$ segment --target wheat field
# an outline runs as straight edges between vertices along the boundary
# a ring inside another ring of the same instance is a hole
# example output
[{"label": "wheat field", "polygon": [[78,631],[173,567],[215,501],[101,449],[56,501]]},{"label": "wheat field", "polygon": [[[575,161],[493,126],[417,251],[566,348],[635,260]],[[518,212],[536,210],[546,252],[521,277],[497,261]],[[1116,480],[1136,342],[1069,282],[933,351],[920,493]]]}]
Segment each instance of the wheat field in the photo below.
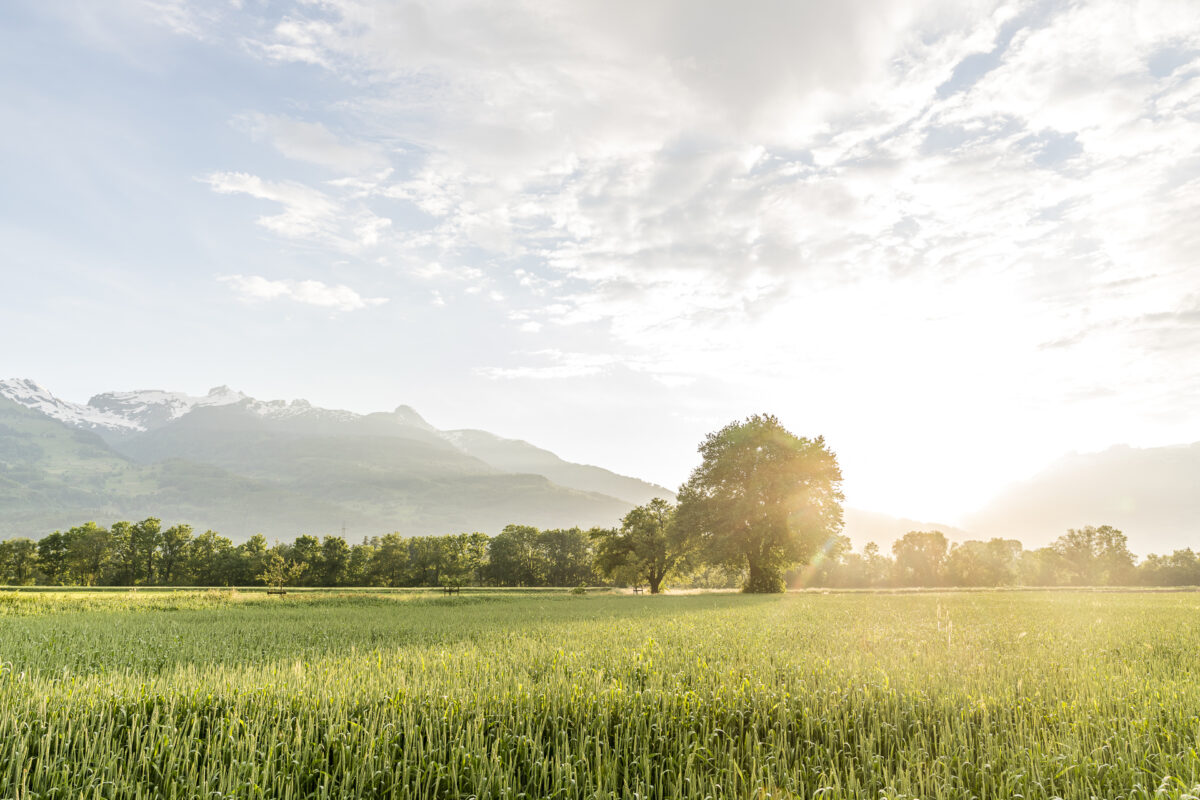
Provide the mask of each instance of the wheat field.
[{"label": "wheat field", "polygon": [[480,591],[447,598],[420,592],[293,592],[283,598],[236,591],[0,593],[0,798],[891,798],[1183,798],[1200,796],[1200,594],[1053,592],[644,596]]}]

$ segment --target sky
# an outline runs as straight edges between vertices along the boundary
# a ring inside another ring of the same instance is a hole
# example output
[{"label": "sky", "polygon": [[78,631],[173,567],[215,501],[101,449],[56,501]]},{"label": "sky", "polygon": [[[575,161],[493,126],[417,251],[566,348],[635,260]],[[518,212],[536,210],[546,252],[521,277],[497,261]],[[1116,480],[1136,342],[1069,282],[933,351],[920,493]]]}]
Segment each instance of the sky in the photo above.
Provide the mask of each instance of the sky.
[{"label": "sky", "polygon": [[773,413],[798,436],[824,436],[842,464],[848,506],[950,524],[1064,453],[1200,441],[1200,5],[1193,0],[1016,2],[894,0],[576,1],[560,3],[209,0],[8,0],[0,19],[0,377],[32,377],[71,401],[104,391],[155,388],[201,393],[224,383],[260,399],[294,398],[362,412],[412,405],[438,428],[474,427],[533,442],[565,457],[677,487],[695,465],[702,436],[750,413]]}]

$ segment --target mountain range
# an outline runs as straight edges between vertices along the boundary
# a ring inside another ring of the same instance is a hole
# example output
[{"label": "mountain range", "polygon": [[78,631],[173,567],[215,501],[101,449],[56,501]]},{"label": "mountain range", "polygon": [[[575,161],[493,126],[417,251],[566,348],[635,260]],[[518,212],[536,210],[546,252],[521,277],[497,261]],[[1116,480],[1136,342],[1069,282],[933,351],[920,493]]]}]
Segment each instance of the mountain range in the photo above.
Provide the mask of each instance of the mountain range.
[{"label": "mountain range", "polygon": [[[0,536],[41,534],[92,519],[99,522],[155,516],[217,530],[237,540],[259,532],[274,538],[345,531],[350,538],[396,531],[411,534],[481,531],[493,533],[511,522],[544,527],[614,525],[627,510],[654,497],[674,498],[669,489],[597,467],[566,462],[546,449],[479,430],[437,430],[407,405],[385,413],[361,414],[315,407],[304,401],[259,401],[222,385],[199,397],[164,391],[108,392],[80,404],[62,400],[31,379],[0,380]],[[847,508],[845,532],[858,548],[873,540],[885,550],[908,530],[942,530],[951,541],[997,536],[1019,539],[1029,547],[1044,546],[1073,526],[1112,524],[1125,531],[1135,552],[1144,554],[1200,545],[1200,445],[1155,448],[1114,447],[1102,452],[1068,455],[1029,480],[1009,486],[958,528]]]},{"label": "mountain range", "polygon": [[407,405],[388,413],[363,414],[318,408],[304,401],[261,401],[221,386],[200,397],[154,390],[96,394],[85,405],[62,400],[32,380],[0,380],[0,535],[38,535],[87,520],[135,519],[151,515],[218,530],[238,540],[255,533],[287,538],[303,533],[347,532],[349,537],[398,531],[413,534],[480,530],[491,533],[514,521],[544,527],[614,525],[627,510],[656,496],[674,497],[666,488],[595,467],[567,462],[531,444],[476,430],[438,431]]}]

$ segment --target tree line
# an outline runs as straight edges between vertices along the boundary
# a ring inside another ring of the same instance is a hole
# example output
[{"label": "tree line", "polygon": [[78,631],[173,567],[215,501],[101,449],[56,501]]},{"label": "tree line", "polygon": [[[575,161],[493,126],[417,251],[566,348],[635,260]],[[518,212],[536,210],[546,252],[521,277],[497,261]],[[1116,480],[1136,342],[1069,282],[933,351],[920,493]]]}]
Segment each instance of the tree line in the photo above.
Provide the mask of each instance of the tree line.
[{"label": "tree line", "polygon": [[37,541],[19,537],[0,542],[0,583],[11,585],[152,586],[246,586],[276,584],[303,586],[378,586],[409,587],[455,585],[528,586],[573,586],[597,583],[589,533],[578,528],[545,530],[513,524],[494,537],[479,532],[436,536],[403,536],[397,532],[351,544],[339,535],[300,535],[293,541],[270,544],[261,533],[238,545],[211,529],[197,535],[186,523],[164,527],[160,519],[151,517],[139,522],[117,522],[106,528],[93,522],[50,534]]},{"label": "tree line", "polygon": [[351,544],[342,537],[302,535],[290,543],[269,544],[260,534],[239,545],[211,530],[197,534],[185,523],[164,527],[158,518],[113,523],[108,528],[90,522],[34,540],[19,538],[0,542],[0,583],[66,585],[186,585],[431,586],[454,585],[513,586],[645,585],[655,594],[667,585],[716,588],[738,586],[749,592],[777,592],[789,587],[856,587],[1058,585],[1200,585],[1200,558],[1189,549],[1136,562],[1121,531],[1107,526],[1071,529],[1050,546],[1028,551],[1014,538],[951,544],[940,531],[911,531],[893,544],[890,557],[873,544],[856,554],[842,532],[841,475],[835,455],[821,438],[795,437],[771,415],[754,415],[708,435],[698,448],[702,461],[679,491],[677,504],[658,498],[629,512],[615,528],[548,529],[512,524],[494,537],[479,533],[408,537],[393,533]]},{"label": "tree line", "polygon": [[[186,524],[164,527],[158,518],[101,526],[92,522],[48,535],[37,541],[19,537],[0,542],[0,585],[142,586],[250,586],[275,585],[338,587],[429,587],[446,586],[549,587],[646,585],[654,593],[669,585],[681,588],[731,588],[745,583],[749,572],[694,561],[684,552],[674,527],[678,506],[659,498],[630,512],[616,529],[541,529],[512,524],[493,537],[479,532],[437,536],[404,536],[396,532],[350,544],[343,537],[301,535],[291,542],[269,544],[261,534],[239,544],[211,530],[197,534]],[[911,531],[896,541],[887,555],[873,543],[854,553],[846,536],[836,536],[811,562],[784,573],[788,587],[865,588],[1142,585],[1147,586],[1200,585],[1200,555],[1187,548],[1165,556],[1151,555],[1138,564],[1122,532],[1110,526],[1072,528],[1048,547],[1026,550],[1018,540],[999,538],[952,543],[939,531]]]},{"label": "tree line", "polygon": [[812,586],[848,588],[921,587],[1087,586],[1200,586],[1200,554],[1189,548],[1176,550],[1169,555],[1149,555],[1138,564],[1136,556],[1129,550],[1125,534],[1110,525],[1071,528],[1047,547],[1028,550],[1016,539],[970,540],[953,544],[939,531],[911,531],[893,543],[890,557],[873,543],[854,553],[847,538],[840,535],[806,573],[803,569],[790,577]]}]

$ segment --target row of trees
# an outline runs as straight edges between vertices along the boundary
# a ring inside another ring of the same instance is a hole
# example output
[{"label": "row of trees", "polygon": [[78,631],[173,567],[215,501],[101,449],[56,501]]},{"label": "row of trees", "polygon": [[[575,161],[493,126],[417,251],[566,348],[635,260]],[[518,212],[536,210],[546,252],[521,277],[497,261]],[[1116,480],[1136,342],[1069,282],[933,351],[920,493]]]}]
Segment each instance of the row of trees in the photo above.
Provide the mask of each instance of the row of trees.
[{"label": "row of trees", "polygon": [[1108,525],[1070,529],[1049,546],[1027,551],[1018,540],[997,538],[986,541],[971,540],[952,545],[940,531],[911,531],[893,544],[890,558],[870,543],[859,553],[851,552],[849,540],[839,535],[830,549],[808,571],[795,574],[793,578],[808,585],[847,588],[936,586],[982,587],[1015,586],[1115,586],[1128,585],[1165,586],[1200,585],[1200,555],[1190,549],[1177,550],[1169,556],[1150,555],[1139,564],[1127,544],[1126,535]]},{"label": "row of trees", "polygon": [[[271,545],[259,534],[238,545],[211,530],[196,536],[188,525],[163,526],[158,519],[115,523],[108,529],[91,522],[32,541],[23,537],[0,542],[0,583],[10,585],[191,585],[218,586],[280,584],[307,586],[376,586],[409,587],[453,585],[510,586],[645,585],[655,593],[668,584],[684,587],[730,587],[746,583],[748,571],[700,562],[678,527],[678,507],[659,498],[630,512],[617,529],[544,529],[512,524],[494,537],[479,533],[407,537],[394,533],[352,544],[337,536],[300,536],[292,542]],[[785,573],[788,586],[852,588],[1147,585],[1152,586],[1200,585],[1200,555],[1187,548],[1165,556],[1151,555],[1138,564],[1122,532],[1109,526],[1071,529],[1048,547],[1026,551],[1018,540],[997,538],[953,544],[939,531],[912,531],[895,542],[889,556],[872,543],[854,553],[846,536],[836,536],[809,564]]]},{"label": "row of trees", "polygon": [[1200,584],[1197,556],[1189,550],[1135,564],[1122,532],[1108,526],[1071,529],[1051,546],[1027,552],[1017,540],[970,541],[952,546],[939,531],[912,531],[895,543],[890,558],[873,545],[856,554],[842,534],[841,475],[837,460],[822,438],[795,437],[770,415],[756,415],[709,434],[699,448],[701,463],[680,490],[677,505],[658,498],[631,511],[616,528],[542,530],[513,524],[493,538],[480,533],[405,538],[396,533],[351,545],[338,536],[300,536],[293,543],[270,546],[261,535],[238,545],[210,530],[196,536],[187,524],[163,528],[159,519],[114,523],[109,529],[90,523],[38,540],[14,539],[0,544],[0,582],[99,585],[243,585],[284,582],[326,586],[430,586],[434,585],[571,586],[603,582],[646,584],[655,594],[667,583],[702,586],[740,585],[749,592],[780,592],[787,586],[1000,586],[1005,585]]},{"label": "row of trees", "polygon": [[162,526],[160,519],[150,518],[135,523],[117,522],[107,529],[92,522],[51,534],[36,542],[21,537],[0,542],[0,583],[12,585],[40,584],[57,585],[159,586],[188,585],[219,586],[281,584],[308,586],[406,586],[477,585],[514,586],[573,586],[600,582],[594,568],[591,534],[577,528],[544,530],[513,524],[492,538],[482,533],[407,537],[394,533],[352,544],[339,536],[298,536],[293,542],[270,544],[259,534],[238,545],[212,530],[196,535],[189,525]]}]

